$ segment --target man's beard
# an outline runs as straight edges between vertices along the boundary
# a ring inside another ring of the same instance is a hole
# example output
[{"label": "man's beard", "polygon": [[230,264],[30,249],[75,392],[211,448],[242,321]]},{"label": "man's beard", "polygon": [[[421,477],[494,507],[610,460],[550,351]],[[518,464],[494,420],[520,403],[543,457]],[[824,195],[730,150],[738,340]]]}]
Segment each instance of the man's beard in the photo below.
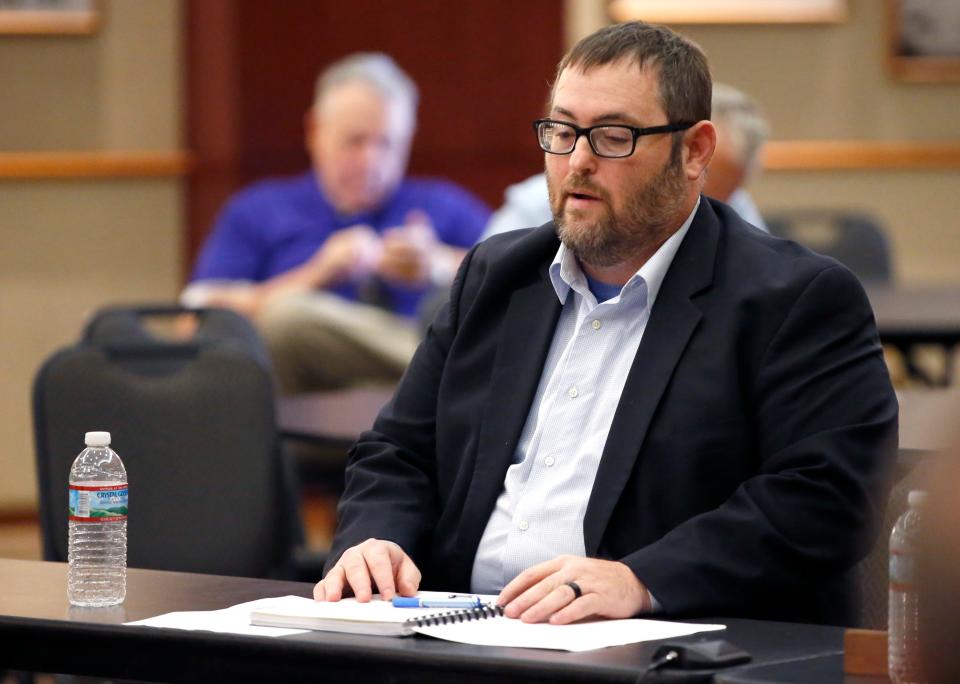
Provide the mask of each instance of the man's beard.
[{"label": "man's beard", "polygon": [[[569,175],[561,192],[547,177],[550,203],[558,236],[582,263],[602,268],[618,265],[648,251],[652,253],[669,235],[685,200],[686,186],[680,156],[674,153],[658,174],[626,199],[624,210],[618,213],[613,210],[608,193],[602,188],[594,184],[590,176]],[[591,224],[584,224],[579,211],[573,210],[568,221],[562,205],[564,195],[580,191],[590,194],[606,204],[606,212]]]}]

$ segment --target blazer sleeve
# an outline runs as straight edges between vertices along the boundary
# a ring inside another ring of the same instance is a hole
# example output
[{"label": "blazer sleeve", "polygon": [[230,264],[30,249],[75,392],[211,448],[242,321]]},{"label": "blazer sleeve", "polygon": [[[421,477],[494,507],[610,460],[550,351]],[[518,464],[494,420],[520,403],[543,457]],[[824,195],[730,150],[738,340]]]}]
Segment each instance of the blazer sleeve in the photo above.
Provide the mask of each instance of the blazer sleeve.
[{"label": "blazer sleeve", "polygon": [[757,474],[744,481],[724,503],[677,526],[655,542],[621,558],[646,585],[668,614],[736,614],[745,605],[787,600],[794,591],[808,597],[812,583],[841,575],[868,552],[886,501],[897,438],[897,404],[883,360],[870,305],[859,282],[844,268],[833,264],[817,272],[800,291],[761,356],[750,394],[758,459]]},{"label": "blazer sleeve", "polygon": [[438,390],[449,350],[457,329],[467,276],[476,250],[475,246],[465,257],[452,284],[449,302],[442,307],[417,350],[394,395],[378,416],[371,430],[363,432],[350,451],[345,476],[345,491],[337,507],[338,526],[324,572],[329,571],[345,550],[372,537],[396,542],[419,566],[430,543],[439,513],[436,479],[436,430]]}]

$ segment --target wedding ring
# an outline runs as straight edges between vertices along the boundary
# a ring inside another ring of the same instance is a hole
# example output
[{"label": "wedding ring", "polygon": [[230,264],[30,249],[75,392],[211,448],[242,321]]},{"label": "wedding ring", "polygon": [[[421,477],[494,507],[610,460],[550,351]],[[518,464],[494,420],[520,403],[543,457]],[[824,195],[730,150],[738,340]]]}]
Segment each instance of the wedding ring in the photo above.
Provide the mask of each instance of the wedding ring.
[{"label": "wedding ring", "polygon": [[574,600],[579,599],[583,593],[580,587],[576,582],[572,581],[569,581],[564,584],[569,587],[573,591],[575,596]]}]

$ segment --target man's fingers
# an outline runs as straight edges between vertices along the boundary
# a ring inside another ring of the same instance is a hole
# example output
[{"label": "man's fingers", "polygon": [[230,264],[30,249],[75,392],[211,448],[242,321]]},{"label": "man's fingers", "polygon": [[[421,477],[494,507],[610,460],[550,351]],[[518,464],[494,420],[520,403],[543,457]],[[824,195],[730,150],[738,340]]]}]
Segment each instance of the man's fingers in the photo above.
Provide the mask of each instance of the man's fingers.
[{"label": "man's fingers", "polygon": [[[518,617],[525,622],[532,623],[544,621],[563,608],[569,605],[575,598],[571,589],[563,584],[555,584],[556,578],[552,577],[543,581],[517,599],[514,603],[519,610]],[[526,609],[521,608],[525,603]],[[511,608],[515,607],[512,603]]]},{"label": "man's fingers", "polygon": [[343,569],[338,565],[333,567],[325,578],[316,584],[314,588],[314,598],[318,601],[338,601],[342,597],[344,576]]},{"label": "man's fingers", "polygon": [[314,588],[314,598],[319,601],[335,601],[340,599],[350,588],[358,601],[365,602],[371,600],[374,583],[383,600],[390,600],[398,593],[407,596],[413,596],[419,588],[421,573],[414,563],[398,544],[393,542],[376,539],[368,540],[345,551],[335,566]]},{"label": "man's fingers", "polygon": [[401,550],[400,552],[403,556],[399,563],[396,574],[397,582],[397,589],[400,594],[404,596],[414,596],[418,590],[421,579],[421,573],[412,560]]},{"label": "man's fingers", "polygon": [[391,550],[386,542],[378,542],[370,544],[363,552],[363,557],[369,573],[376,585],[381,596],[385,600],[391,600],[396,592],[394,577],[394,564],[391,558]]},{"label": "man's fingers", "polygon": [[[598,594],[592,593],[585,593],[583,596],[569,603],[564,607],[552,615],[549,619],[550,624],[568,624],[600,613],[602,600]],[[560,586],[560,591],[568,588],[564,586]]]},{"label": "man's fingers", "polygon": [[554,559],[538,564],[522,572],[506,585],[497,598],[497,604],[505,607],[534,585],[554,572],[560,567],[559,559]]},{"label": "man's fingers", "polygon": [[338,565],[343,567],[346,577],[346,582],[352,589],[357,600],[361,602],[368,602],[372,596],[371,579],[367,565],[362,555],[355,547],[344,553]]},{"label": "man's fingers", "polygon": [[425,211],[418,209],[412,209],[406,213],[404,222],[406,226],[410,226],[414,225],[421,226],[426,226],[432,228],[432,222],[429,215]]}]

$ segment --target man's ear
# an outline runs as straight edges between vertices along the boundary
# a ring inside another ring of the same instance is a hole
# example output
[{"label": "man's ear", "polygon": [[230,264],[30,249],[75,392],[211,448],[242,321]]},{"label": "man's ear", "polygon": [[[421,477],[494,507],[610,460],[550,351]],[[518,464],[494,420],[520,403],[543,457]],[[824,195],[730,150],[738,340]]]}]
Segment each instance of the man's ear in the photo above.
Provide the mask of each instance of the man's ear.
[{"label": "man's ear", "polygon": [[707,167],[714,153],[717,137],[716,128],[710,120],[701,120],[684,133],[683,160],[686,177],[690,180],[697,180],[701,178]]}]

